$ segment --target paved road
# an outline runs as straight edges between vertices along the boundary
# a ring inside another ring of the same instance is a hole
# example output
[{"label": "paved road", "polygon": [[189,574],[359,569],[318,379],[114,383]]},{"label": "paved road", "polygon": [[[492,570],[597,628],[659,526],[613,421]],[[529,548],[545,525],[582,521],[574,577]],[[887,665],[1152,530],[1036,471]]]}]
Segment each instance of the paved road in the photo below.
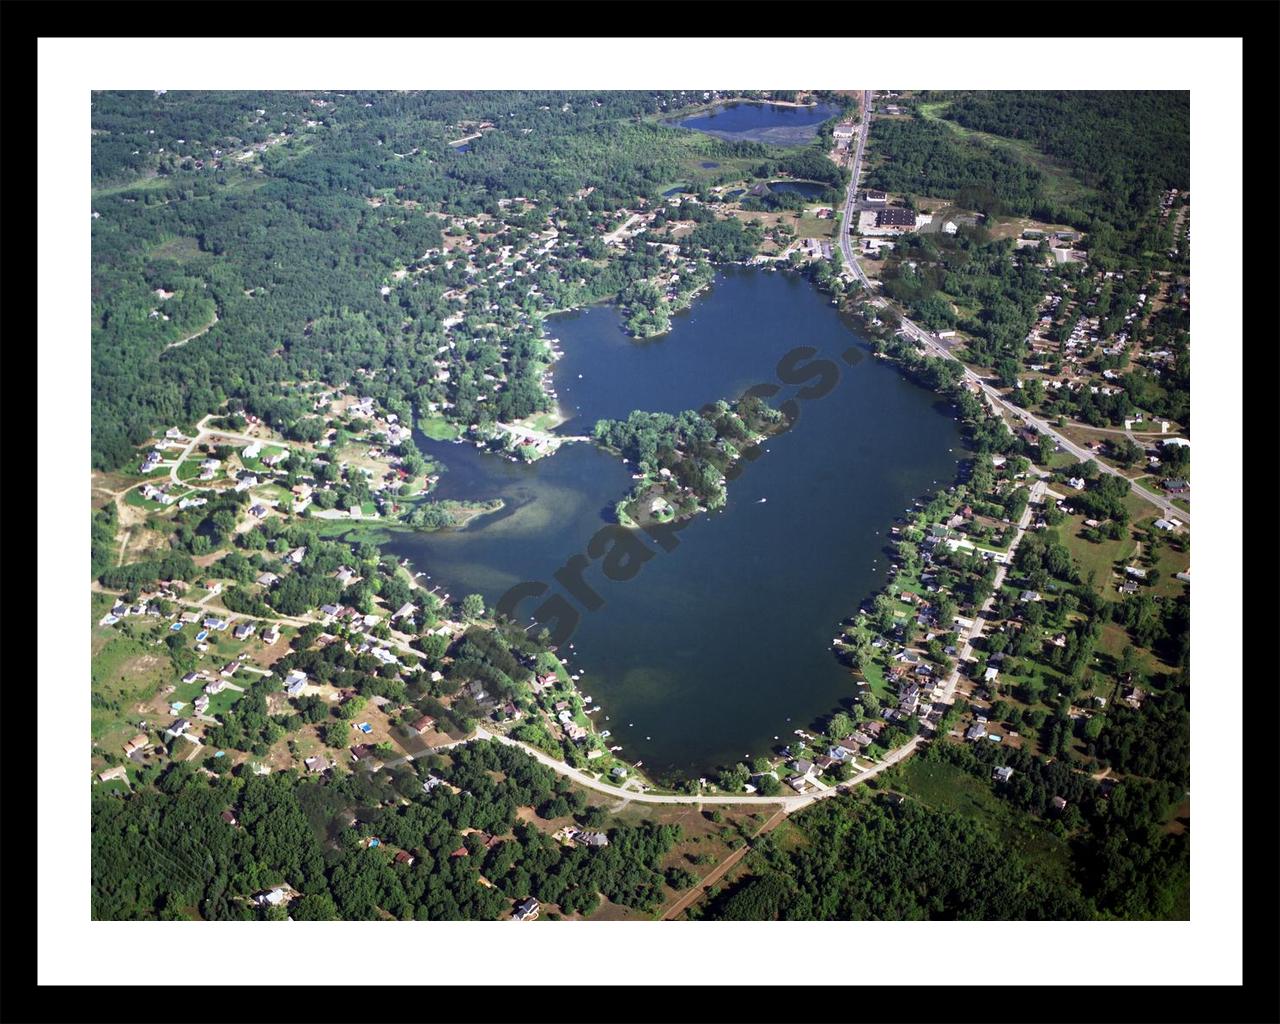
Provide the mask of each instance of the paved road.
[{"label": "paved road", "polygon": [[[1004,399],[999,391],[962,362],[939,340],[903,315],[900,323],[907,336],[924,346],[927,352],[961,362],[964,379],[976,385],[997,405],[1025,424],[1051,437],[1066,451],[1082,462],[1094,459],[1094,454],[1057,432],[1050,424]],[[872,93],[866,90],[863,94],[863,113],[840,233],[840,245],[844,263],[843,270],[860,282],[869,298],[873,293],[872,286],[854,256],[849,236],[852,227],[864,148],[871,121],[870,113]],[[1165,517],[1176,517],[1189,526],[1190,514],[1174,505],[1168,499],[1130,481],[1132,492],[1156,506]],[[1103,462],[1095,460],[1101,471],[1128,480],[1123,473]],[[885,305],[885,299],[877,299],[877,305]]]},{"label": "paved road", "polygon": [[851,170],[851,176],[842,218],[840,234],[840,246],[845,270],[856,276],[869,294],[871,286],[853,256],[850,241],[850,233],[854,225],[855,209],[865,145],[869,130],[871,118],[872,91],[867,90],[862,93],[862,115]]},{"label": "paved road", "polygon": [[776,805],[787,814],[793,813],[820,799],[829,798],[873,777],[914,752],[922,741],[922,737],[917,736],[872,766],[860,772],[847,782],[806,794],[789,794],[770,797],[747,795],[697,795],[636,793],[600,781],[590,774],[574,768],[536,748],[505,736],[492,733],[478,726],[472,736],[384,762],[384,766],[393,767],[404,764],[418,757],[477,740],[492,740],[521,749],[549,768],[589,789],[633,802],[678,805]]}]

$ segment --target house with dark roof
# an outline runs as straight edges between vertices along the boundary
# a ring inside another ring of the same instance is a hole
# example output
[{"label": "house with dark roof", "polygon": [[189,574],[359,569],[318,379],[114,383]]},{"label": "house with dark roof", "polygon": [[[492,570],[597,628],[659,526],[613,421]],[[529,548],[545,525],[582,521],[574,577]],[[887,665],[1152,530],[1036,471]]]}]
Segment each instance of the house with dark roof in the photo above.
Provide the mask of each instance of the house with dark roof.
[{"label": "house with dark roof", "polygon": [[522,921],[527,920],[536,920],[540,910],[540,904],[535,898],[531,897],[517,904],[513,912],[513,919]]}]

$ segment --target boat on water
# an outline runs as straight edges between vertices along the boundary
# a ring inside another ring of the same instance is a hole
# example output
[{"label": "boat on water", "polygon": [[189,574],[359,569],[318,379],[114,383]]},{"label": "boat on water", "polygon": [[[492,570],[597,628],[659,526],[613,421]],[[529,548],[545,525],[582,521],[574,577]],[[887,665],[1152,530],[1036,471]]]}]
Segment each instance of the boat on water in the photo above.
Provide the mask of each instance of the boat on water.
[{"label": "boat on water", "polygon": [[763,497],[759,499],[758,503],[763,503],[767,502],[767,498]]}]

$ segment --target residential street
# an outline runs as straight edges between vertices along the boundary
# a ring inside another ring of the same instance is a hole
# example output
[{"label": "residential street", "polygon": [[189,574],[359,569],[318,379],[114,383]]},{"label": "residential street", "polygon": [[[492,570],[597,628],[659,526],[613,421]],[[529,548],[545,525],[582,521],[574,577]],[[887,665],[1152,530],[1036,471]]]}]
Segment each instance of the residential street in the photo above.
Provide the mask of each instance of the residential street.
[{"label": "residential street", "polygon": [[[996,600],[1007,573],[1007,563],[998,566],[994,580],[992,592],[975,615],[972,625],[964,632],[962,645],[957,650],[956,665],[943,685],[942,703],[953,704],[962,664],[972,660],[972,641],[981,635],[986,615]],[[1010,563],[1024,535],[1033,514],[1033,504],[1043,497],[1047,489],[1045,481],[1037,480],[1031,487],[1029,500],[1008,549],[1008,558]]]}]

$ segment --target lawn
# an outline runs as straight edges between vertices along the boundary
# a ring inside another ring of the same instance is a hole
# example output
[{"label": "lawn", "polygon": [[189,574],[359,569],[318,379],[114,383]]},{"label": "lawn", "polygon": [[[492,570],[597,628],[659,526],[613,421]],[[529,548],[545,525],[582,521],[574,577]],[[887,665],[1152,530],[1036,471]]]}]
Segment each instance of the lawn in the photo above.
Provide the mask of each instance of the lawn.
[{"label": "lawn", "polygon": [[[190,457],[179,465],[177,472],[179,480],[184,481],[196,480],[199,476],[202,470],[200,464],[203,460],[199,458]],[[215,471],[215,478],[220,475],[220,471]]]},{"label": "lawn", "polygon": [[458,425],[447,422],[442,416],[433,415],[420,418],[418,425],[420,430],[428,437],[434,440],[453,440],[461,435],[461,429]]},{"label": "lawn", "polygon": [[1136,543],[1126,527],[1122,540],[1105,540],[1095,543],[1084,539],[1079,533],[1083,528],[1084,516],[1070,516],[1059,526],[1050,528],[1046,532],[1055,536],[1068,550],[1074,561],[1079,565],[1082,576],[1087,579],[1091,571],[1096,573],[1096,584],[1101,587],[1105,596],[1112,600],[1117,599],[1117,592],[1111,581],[1114,563],[1126,563],[1136,551]]},{"label": "lawn", "polygon": [[885,677],[885,668],[877,661],[869,661],[862,666],[862,674],[873,694],[883,702],[890,699],[893,695],[890,687]]}]

